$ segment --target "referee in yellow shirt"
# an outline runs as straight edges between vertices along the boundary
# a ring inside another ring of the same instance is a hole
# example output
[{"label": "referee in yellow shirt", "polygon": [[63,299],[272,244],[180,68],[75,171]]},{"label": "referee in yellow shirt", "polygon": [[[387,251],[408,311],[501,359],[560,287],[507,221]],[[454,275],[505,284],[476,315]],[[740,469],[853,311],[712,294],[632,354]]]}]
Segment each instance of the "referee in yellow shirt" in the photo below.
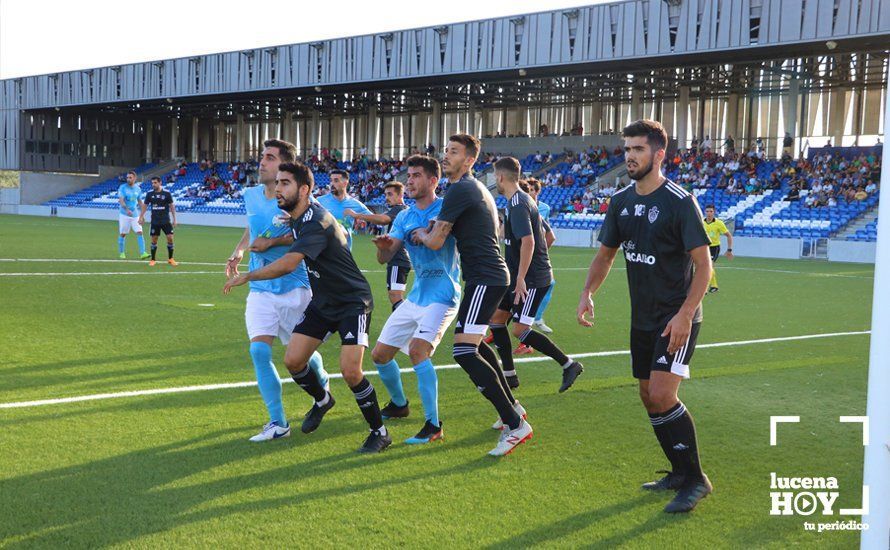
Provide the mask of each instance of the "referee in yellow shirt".
[{"label": "referee in yellow shirt", "polygon": [[[729,260],[734,259],[733,250],[733,238],[723,221],[715,217],[715,209],[714,205],[707,205],[705,209],[705,215],[704,224],[710,243],[710,252],[713,264],[715,264],[721,252],[721,243],[720,239],[721,235],[726,235],[728,246],[725,256]],[[712,274],[709,283],[708,293],[716,293],[718,289],[716,269],[712,267]]]}]

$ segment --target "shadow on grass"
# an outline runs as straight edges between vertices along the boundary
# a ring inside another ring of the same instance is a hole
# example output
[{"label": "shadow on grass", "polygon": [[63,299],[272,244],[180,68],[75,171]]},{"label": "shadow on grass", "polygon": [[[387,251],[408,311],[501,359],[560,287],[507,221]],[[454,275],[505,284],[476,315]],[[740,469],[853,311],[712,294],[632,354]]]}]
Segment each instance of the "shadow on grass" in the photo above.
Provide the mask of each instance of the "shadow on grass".
[{"label": "shadow on grass", "polygon": [[[231,514],[248,513],[313,502],[421,481],[436,477],[458,476],[497,465],[498,461],[484,455],[461,464],[445,458],[441,454],[470,446],[479,446],[493,438],[487,429],[444,445],[428,445],[424,459],[448,467],[401,476],[410,461],[417,460],[417,455],[401,444],[381,455],[369,456],[355,453],[367,432],[358,415],[326,421],[321,433],[305,436],[301,434],[275,444],[251,445],[242,438],[246,429],[242,426],[206,432],[201,435],[80,464],[0,480],[0,546],[6,548],[78,546],[96,547],[131,543],[144,536],[163,532],[195,522],[223,518]],[[232,503],[230,497],[244,491],[267,488],[280,497]],[[343,451],[328,454],[327,445],[320,456],[308,446],[322,443],[319,439],[334,438],[347,445]],[[271,457],[282,466],[253,468],[248,463],[258,464]],[[216,476],[228,469],[233,474],[203,482],[204,476]],[[337,487],[331,480],[356,480]],[[239,473],[237,469],[246,462],[249,473]],[[289,483],[284,492],[281,483]],[[305,458],[315,452],[316,458]]]}]

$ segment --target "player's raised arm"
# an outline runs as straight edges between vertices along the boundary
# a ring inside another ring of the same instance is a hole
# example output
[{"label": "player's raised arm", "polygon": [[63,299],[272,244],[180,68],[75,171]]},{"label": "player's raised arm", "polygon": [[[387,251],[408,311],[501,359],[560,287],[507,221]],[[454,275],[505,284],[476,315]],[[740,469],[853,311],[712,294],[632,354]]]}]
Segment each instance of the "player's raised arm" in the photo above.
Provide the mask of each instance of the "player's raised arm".
[{"label": "player's raised arm", "polygon": [[245,228],[243,235],[239,242],[236,246],[232,254],[228,259],[226,263],[226,276],[231,278],[233,276],[239,274],[238,267],[248,246],[250,237],[250,232],[249,228]]},{"label": "player's raised arm", "polygon": [[293,236],[291,232],[288,232],[280,236],[272,238],[264,237],[257,237],[250,246],[250,252],[264,252],[270,248],[277,246],[289,246],[293,244],[294,240]]},{"label": "player's raised arm", "polygon": [[367,214],[354,211],[353,209],[348,208],[344,210],[344,215],[354,218],[354,219],[378,225],[388,225],[392,222],[392,218],[388,215],[384,213],[380,214],[367,213]]},{"label": "player's raised arm", "polygon": [[403,245],[403,240],[395,238],[389,234],[377,236],[372,241],[376,247],[376,257],[379,264],[386,264],[391,260]]},{"label": "player's raised arm", "polygon": [[414,231],[412,238],[416,244],[422,244],[432,250],[438,250],[442,248],[453,227],[453,223],[437,220],[430,231],[422,228]]},{"label": "player's raised arm", "polygon": [[277,260],[259,269],[251,271],[245,274],[239,274],[229,279],[224,286],[223,293],[228,294],[235,286],[240,286],[248,282],[253,281],[276,279],[296,270],[300,263],[304,258],[303,254],[296,252],[289,252]]}]

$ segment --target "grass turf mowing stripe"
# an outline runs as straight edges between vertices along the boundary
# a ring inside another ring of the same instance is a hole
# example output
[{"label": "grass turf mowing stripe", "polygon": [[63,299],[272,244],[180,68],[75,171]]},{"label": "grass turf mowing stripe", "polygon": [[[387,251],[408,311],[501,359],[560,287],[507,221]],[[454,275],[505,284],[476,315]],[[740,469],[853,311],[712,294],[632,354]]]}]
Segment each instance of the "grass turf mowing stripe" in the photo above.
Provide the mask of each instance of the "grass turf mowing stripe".
[{"label": "grass turf mowing stripe", "polygon": [[[0,409],[24,408],[78,402],[164,394],[218,390],[256,386],[256,381],[247,381],[243,382],[187,386],[97,394],[52,399],[17,402],[0,403]],[[697,349],[712,348],[769,343],[870,334],[871,330],[859,331],[814,334],[749,340],[710,343],[697,345]],[[629,350],[615,350],[613,351],[593,352],[570,355],[573,358],[601,357],[630,354]],[[542,362],[552,360],[547,356],[541,357],[515,358],[513,362],[520,363]],[[435,365],[435,370],[455,369],[460,367],[456,364]],[[408,373],[413,372],[413,368],[401,368],[401,373]],[[329,378],[343,378],[341,373],[332,373]],[[377,375],[376,371],[363,373],[367,375]],[[280,380],[286,383],[293,381],[289,378]]]}]

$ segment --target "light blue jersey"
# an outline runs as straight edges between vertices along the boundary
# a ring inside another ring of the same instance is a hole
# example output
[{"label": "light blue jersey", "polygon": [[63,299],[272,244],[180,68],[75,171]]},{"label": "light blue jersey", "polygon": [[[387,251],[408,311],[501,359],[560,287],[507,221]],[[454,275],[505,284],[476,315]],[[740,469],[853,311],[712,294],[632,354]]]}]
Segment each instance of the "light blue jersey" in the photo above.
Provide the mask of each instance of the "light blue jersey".
[{"label": "light blue jersey", "polygon": [[373,213],[359,200],[351,196],[347,195],[343,200],[339,200],[330,192],[316,199],[322,206],[331,213],[334,218],[345,228],[349,247],[351,250],[354,219],[343,214],[344,210],[348,208],[358,213],[365,214]]},{"label": "light blue jersey", "polygon": [[[126,207],[120,206],[119,211],[121,215],[132,217],[138,217],[139,215],[138,201],[142,198],[143,194],[140,186],[138,183],[131,186],[126,183],[122,183],[118,189],[118,195],[123,198]],[[131,213],[127,213],[126,208],[130,209]]]},{"label": "light blue jersey", "polygon": [[423,245],[416,245],[410,242],[411,233],[417,228],[427,228],[432,220],[436,219],[442,207],[443,199],[437,198],[426,210],[421,210],[415,205],[399,213],[394,220],[389,235],[404,242],[404,246],[408,253],[415,271],[414,283],[407,299],[421,307],[436,303],[457,306],[460,296],[460,270],[455,238],[449,235],[441,249],[435,251]]},{"label": "light blue jersey", "polygon": [[537,203],[538,210],[541,217],[543,221],[549,221],[551,209],[550,205],[539,200]]},{"label": "light blue jersey", "polygon": [[[278,207],[276,199],[269,199],[265,197],[263,184],[245,190],[243,195],[247,216],[251,243],[259,236],[270,238],[280,237],[290,231],[290,224],[278,219],[283,213]],[[295,271],[280,278],[260,281],[250,281],[249,286],[252,291],[267,292],[275,294],[282,294],[301,287],[310,288],[305,266],[302,261]],[[253,271],[261,268],[279,259],[289,251],[290,246],[274,246],[263,252],[251,252],[249,259],[249,270]]]}]

